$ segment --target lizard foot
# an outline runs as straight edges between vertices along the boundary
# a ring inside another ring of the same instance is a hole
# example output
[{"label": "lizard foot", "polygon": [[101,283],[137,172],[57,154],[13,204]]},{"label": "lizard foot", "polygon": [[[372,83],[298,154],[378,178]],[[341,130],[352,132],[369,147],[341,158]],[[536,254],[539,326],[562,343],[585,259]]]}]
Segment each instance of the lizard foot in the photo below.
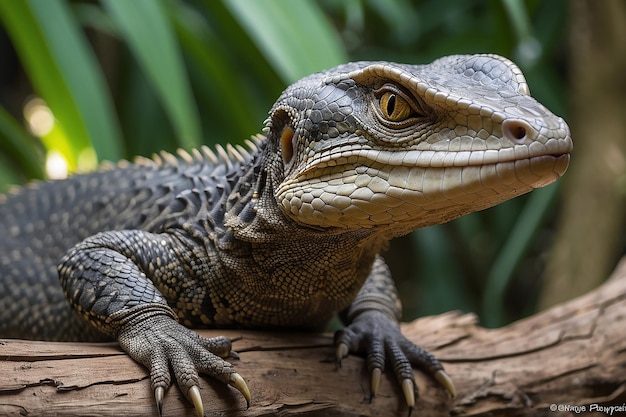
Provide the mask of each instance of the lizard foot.
[{"label": "lizard foot", "polygon": [[402,335],[397,324],[382,313],[375,311],[366,311],[357,316],[353,322],[335,334],[336,355],[339,366],[341,365],[341,360],[351,353],[361,353],[366,355],[366,363],[371,376],[370,385],[371,399],[376,395],[380,382],[381,376],[386,364],[391,366],[397,379],[400,384],[410,415],[414,407],[417,390],[413,373],[413,366],[419,367],[434,377],[452,396],[456,396],[456,391],[452,381],[436,358],[429,352],[413,343]]},{"label": "lizard foot", "polygon": [[194,406],[199,417],[205,414],[199,388],[199,373],[207,375],[235,388],[245,397],[248,408],[251,400],[250,392],[243,378],[235,371],[233,366],[222,358],[228,357],[231,350],[231,340],[225,337],[204,338],[165,315],[150,316],[149,324],[147,321],[134,322],[132,326],[124,326],[118,335],[118,343],[130,356],[150,370],[151,383],[160,416],[164,394],[171,382],[170,369],[172,369],[178,385],[185,396]]}]

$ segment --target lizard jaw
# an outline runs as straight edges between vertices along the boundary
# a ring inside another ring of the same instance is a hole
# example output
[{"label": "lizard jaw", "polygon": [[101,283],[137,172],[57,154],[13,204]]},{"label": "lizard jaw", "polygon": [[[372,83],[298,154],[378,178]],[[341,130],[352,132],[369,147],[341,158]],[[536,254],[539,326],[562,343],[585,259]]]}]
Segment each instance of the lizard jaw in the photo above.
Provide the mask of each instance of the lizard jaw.
[{"label": "lizard jaw", "polygon": [[[436,158],[433,153],[425,157],[422,153],[397,153],[385,156],[378,152],[378,159],[367,158],[368,164],[358,163],[329,166],[318,165],[317,169],[304,171],[295,178],[284,181],[276,191],[277,200],[284,211],[297,222],[317,226],[322,225],[346,229],[371,228],[389,226],[394,230],[394,234],[403,234],[418,228],[448,221],[468,213],[481,210],[556,181],[567,169],[572,140],[565,140],[554,145],[546,146],[543,152],[515,159],[515,149],[483,152],[480,156],[476,153],[459,156]],[[472,160],[483,163],[467,163]],[[464,164],[455,164],[462,159]],[[403,230],[399,233],[395,232],[398,228]]]}]

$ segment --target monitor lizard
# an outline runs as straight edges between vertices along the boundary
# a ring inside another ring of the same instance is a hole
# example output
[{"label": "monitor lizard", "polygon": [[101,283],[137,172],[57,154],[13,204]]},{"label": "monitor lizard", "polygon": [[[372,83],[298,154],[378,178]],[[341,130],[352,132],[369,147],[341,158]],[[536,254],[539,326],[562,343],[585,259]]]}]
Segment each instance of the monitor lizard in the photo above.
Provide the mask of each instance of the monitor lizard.
[{"label": "monitor lizard", "polygon": [[37,182],[0,197],[0,337],[57,340],[116,340],[129,355],[148,368],[159,414],[172,371],[180,388],[202,416],[203,407],[198,388],[199,372],[237,388],[250,403],[248,385],[227,360],[232,342],[224,337],[202,338],[189,328],[318,329],[337,313],[346,325],[335,336],[337,361],[354,352],[366,355],[372,394],[376,393],[382,370],[392,368],[401,386],[409,411],[414,407],[416,394],[412,365],[423,369],[454,394],[454,384],[433,355],[404,338],[400,330],[401,305],[390,274],[380,254],[391,238],[492,206],[555,181],[566,171],[572,146],[568,125],[530,96],[528,85],[518,67],[506,58],[487,54],[446,56],[426,66],[378,62],[352,62],[306,77],[287,88],[271,109],[262,133],[243,146],[207,148],[103,165],[99,170],[57,181]]}]

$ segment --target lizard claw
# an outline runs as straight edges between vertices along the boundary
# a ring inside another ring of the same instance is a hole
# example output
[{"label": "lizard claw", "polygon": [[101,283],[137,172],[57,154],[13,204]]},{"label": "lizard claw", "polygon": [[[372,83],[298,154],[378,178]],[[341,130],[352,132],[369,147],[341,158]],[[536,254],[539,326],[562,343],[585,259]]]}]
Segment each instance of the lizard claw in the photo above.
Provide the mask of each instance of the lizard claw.
[{"label": "lizard claw", "polygon": [[410,416],[415,405],[415,386],[413,381],[409,377],[401,382],[401,386],[409,411],[408,415]]},{"label": "lizard claw", "polygon": [[247,405],[246,408],[249,408],[251,401],[251,396],[247,385],[242,377],[238,373],[234,372],[230,376],[229,384],[235,388],[243,395],[246,400]]},{"label": "lizard claw", "polygon": [[337,344],[336,353],[336,359],[338,367],[341,368],[341,365],[342,359],[348,356],[350,351],[349,347],[346,343],[342,342],[341,342]]},{"label": "lizard claw", "polygon": [[187,396],[193,404],[196,411],[198,417],[203,417],[204,413],[203,403],[202,400],[199,389],[197,385],[193,385],[188,391]]},{"label": "lizard claw", "polygon": [[[242,377],[238,373],[234,372],[230,376],[229,384],[238,390],[243,395],[246,400],[247,406],[246,408],[249,408],[251,401],[251,396],[247,385]],[[197,385],[193,385],[189,389],[186,396],[193,404],[197,414],[200,417],[204,416],[204,408],[200,392]],[[161,386],[155,388],[154,393],[159,415],[160,417],[162,414],[162,405],[165,389]]]},{"label": "lizard claw", "polygon": [[165,389],[161,386],[159,386],[155,388],[154,393],[156,403],[158,411],[159,417],[163,416],[162,415],[162,409],[164,393]]},{"label": "lizard claw", "polygon": [[453,398],[456,397],[456,390],[453,382],[449,376],[446,372],[442,370],[439,370],[433,374],[434,378],[450,393]]},{"label": "lizard claw", "polygon": [[382,368],[374,368],[371,372],[371,393],[370,402],[372,398],[376,396],[380,384],[382,372]]},{"label": "lizard claw", "polygon": [[[249,408],[251,401],[251,396],[247,385],[242,377],[238,373],[234,372],[230,374],[228,384],[232,386],[240,392],[244,397],[246,401],[246,408]],[[204,415],[204,411],[203,404],[199,389],[197,385],[192,385],[187,394],[188,399],[192,402],[196,411],[198,416],[201,417]]]}]

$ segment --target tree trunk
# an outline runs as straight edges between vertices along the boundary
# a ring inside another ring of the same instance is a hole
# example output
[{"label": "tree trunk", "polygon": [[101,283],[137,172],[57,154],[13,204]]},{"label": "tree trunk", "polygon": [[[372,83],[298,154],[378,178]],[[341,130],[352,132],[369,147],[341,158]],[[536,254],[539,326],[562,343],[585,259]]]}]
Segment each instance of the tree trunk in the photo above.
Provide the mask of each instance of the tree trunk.
[{"label": "tree trunk", "polygon": [[[413,416],[574,416],[585,410],[584,416],[624,415],[626,407],[626,257],[608,282],[586,295],[537,315],[496,330],[480,328],[472,314],[451,313],[419,319],[403,326],[404,333],[412,340],[431,350],[442,362],[457,386],[458,395],[454,400],[430,378],[415,372],[420,395]],[[201,389],[207,415],[244,416],[407,416],[407,410],[396,383],[388,370],[376,398],[370,403],[369,382],[360,357],[346,357],[340,370],[333,361],[332,335],[230,331],[200,331],[205,336],[220,334],[243,338],[233,343],[241,358],[234,361],[236,368],[247,381],[253,397],[252,406],[246,412],[244,399],[234,389],[209,380],[202,380]],[[146,371],[113,344],[61,343],[3,340],[0,344],[0,415],[73,415],[90,416],[157,415]],[[164,400],[164,416],[195,416],[194,410],[176,387],[171,387]]]},{"label": "tree trunk", "polygon": [[626,2],[619,0],[596,1],[592,0],[578,0],[568,3],[570,10],[570,64],[571,102],[569,120],[574,146],[570,168],[563,179],[563,208],[552,252],[546,268],[544,285],[540,299],[541,308],[546,308],[585,293],[601,283],[614,266],[621,253],[624,241],[626,198],[626,123],[625,113],[626,85],[624,76],[626,69]]}]

